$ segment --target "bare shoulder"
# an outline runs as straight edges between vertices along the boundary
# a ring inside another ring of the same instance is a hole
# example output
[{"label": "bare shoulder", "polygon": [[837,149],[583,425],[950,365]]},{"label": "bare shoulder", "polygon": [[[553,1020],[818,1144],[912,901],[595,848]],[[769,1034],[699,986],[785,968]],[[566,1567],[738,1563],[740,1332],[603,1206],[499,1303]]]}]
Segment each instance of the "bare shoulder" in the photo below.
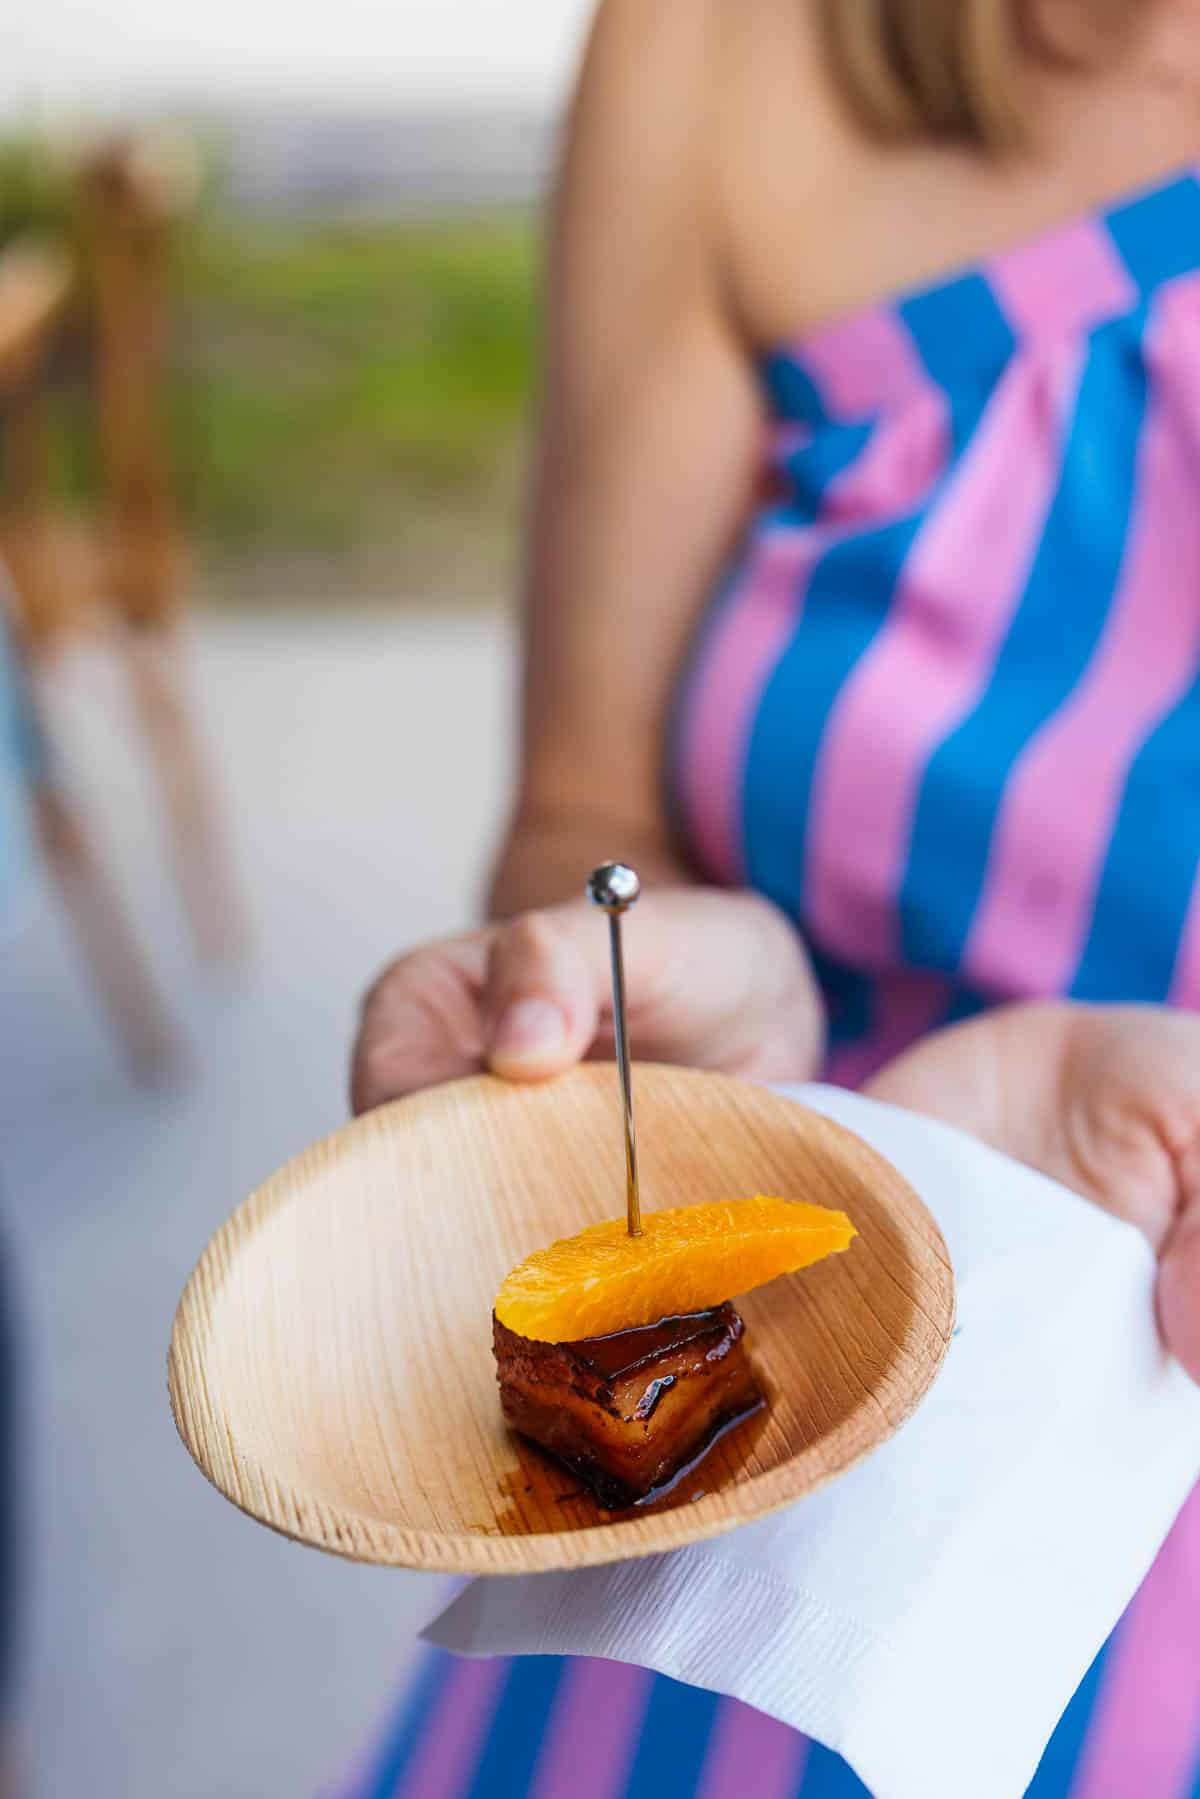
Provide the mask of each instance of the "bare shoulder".
[{"label": "bare shoulder", "polygon": [[727,0],[600,0],[566,122],[551,234],[550,343],[556,366],[555,395],[590,412],[617,404],[612,378],[618,372],[660,357],[665,345],[676,340],[682,324],[712,311],[717,284],[713,278],[718,230],[708,171],[716,126],[717,68]]},{"label": "bare shoulder", "polygon": [[619,210],[636,212],[650,209],[698,172],[710,133],[719,49],[726,22],[727,0],[602,0],[596,11],[568,119],[566,174],[586,181],[592,173],[608,182],[626,180]]},{"label": "bare shoulder", "polygon": [[838,215],[856,188],[867,148],[832,73],[821,21],[822,0],[729,0],[722,8],[721,87],[714,141],[719,148],[712,178],[726,286],[742,335],[760,345],[778,338],[823,304],[817,293],[821,268],[837,258]]},{"label": "bare shoulder", "polygon": [[685,285],[729,292],[740,285],[727,259],[738,256],[748,228],[760,243],[770,231],[770,214],[780,207],[794,223],[803,212],[806,186],[818,187],[830,164],[824,149],[834,129],[834,111],[816,27],[819,0],[600,0],[570,111],[560,186],[560,218],[567,218],[567,249],[579,286],[586,264],[604,260],[607,289],[615,266],[655,284],[668,301]]},{"label": "bare shoulder", "polygon": [[601,0],[595,15],[572,115],[576,128],[598,129],[639,159],[686,146],[698,163],[727,162],[768,130],[773,120],[789,132],[827,129],[836,111],[821,41],[819,0]]},{"label": "bare shoulder", "polygon": [[686,93],[707,59],[707,53],[721,42],[736,7],[736,0],[598,0],[585,54],[583,88],[616,96],[635,94],[639,88],[666,81],[669,92]]},{"label": "bare shoulder", "polygon": [[721,260],[732,318],[741,341],[759,351],[784,343],[967,259],[966,251],[987,246],[996,178],[976,152],[928,140],[895,145],[870,134],[837,74],[824,29],[825,0],[731,0],[723,10],[725,89],[717,137],[721,154],[714,180]]}]

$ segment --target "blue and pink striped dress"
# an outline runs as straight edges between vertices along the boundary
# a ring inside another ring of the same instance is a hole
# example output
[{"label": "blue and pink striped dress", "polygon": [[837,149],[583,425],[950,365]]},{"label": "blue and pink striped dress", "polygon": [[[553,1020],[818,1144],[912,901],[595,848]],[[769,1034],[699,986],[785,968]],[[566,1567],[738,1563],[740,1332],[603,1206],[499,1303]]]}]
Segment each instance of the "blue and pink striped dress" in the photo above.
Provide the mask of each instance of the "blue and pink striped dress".
[{"label": "blue and pink striped dress", "polygon": [[[761,889],[795,919],[814,955],[830,1007],[833,1078],[853,1085],[924,1032],[1016,995],[1200,1005],[1200,179],[1190,172],[966,272],[828,327],[766,359],[762,373],[771,413],[770,481],[698,640],[677,700],[671,772],[676,813],[696,861],[712,881]],[[866,1791],[839,1758],[742,1706],[624,1666],[549,1658],[476,1664],[432,1656],[383,1744],[348,1791],[358,1799],[844,1799]],[[1032,1799],[1200,1799],[1200,1493],[1061,1722],[1030,1791]]]}]

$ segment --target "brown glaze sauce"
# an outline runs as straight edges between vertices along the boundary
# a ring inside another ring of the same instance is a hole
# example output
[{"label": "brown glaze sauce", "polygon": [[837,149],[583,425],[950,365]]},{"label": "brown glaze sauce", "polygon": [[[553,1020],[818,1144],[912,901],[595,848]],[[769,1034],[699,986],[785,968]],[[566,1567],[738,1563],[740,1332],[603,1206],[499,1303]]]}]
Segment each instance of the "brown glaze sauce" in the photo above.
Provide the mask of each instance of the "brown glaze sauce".
[{"label": "brown glaze sauce", "polygon": [[626,1521],[695,1503],[713,1490],[729,1485],[756,1468],[755,1449],[769,1422],[769,1397],[749,1412],[720,1421],[691,1461],[635,1505],[618,1508],[604,1507],[588,1488],[573,1483],[573,1471],[526,1438],[513,1437],[520,1464],[499,1482],[503,1503],[486,1529],[491,1534],[520,1535],[549,1530],[577,1530]]},{"label": "brown glaze sauce", "polygon": [[665,1318],[650,1325],[634,1327],[607,1335],[569,1342],[563,1346],[588,1363],[610,1381],[626,1377],[651,1360],[712,1334],[720,1340],[713,1347],[722,1357],[741,1336],[743,1328],[740,1317],[729,1303],[700,1312]]}]

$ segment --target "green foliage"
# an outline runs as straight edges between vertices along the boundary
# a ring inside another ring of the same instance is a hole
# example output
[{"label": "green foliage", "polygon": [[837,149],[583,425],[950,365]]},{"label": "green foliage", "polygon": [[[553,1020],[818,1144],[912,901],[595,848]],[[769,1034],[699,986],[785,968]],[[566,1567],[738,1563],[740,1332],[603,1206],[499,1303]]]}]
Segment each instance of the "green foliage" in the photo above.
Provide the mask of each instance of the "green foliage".
[{"label": "green foliage", "polygon": [[183,248],[177,272],[182,324],[176,401],[177,439],[194,513],[210,536],[224,546],[349,549],[427,505],[470,514],[495,492],[498,472],[512,456],[526,412],[534,350],[536,233],[526,218],[326,224],[263,222],[224,217],[203,224]]},{"label": "green foliage", "polygon": [[46,146],[37,139],[26,135],[0,136],[0,246],[26,233],[58,235],[70,229],[69,209],[60,172]]},{"label": "green foliage", "polygon": [[[537,236],[534,220],[518,214],[451,219],[264,220],[220,210],[210,185],[208,202],[181,233],[175,261],[175,351],[169,400],[174,456],[194,534],[226,564],[240,557],[327,555],[344,562],[373,550],[418,563],[413,544],[432,520],[447,542],[505,532],[511,510],[510,479],[528,407],[535,353]],[[28,232],[72,242],[76,225],[63,163],[33,138],[0,137],[0,246]],[[70,385],[54,408],[56,449],[64,493],[86,501],[95,481],[85,393]]]}]

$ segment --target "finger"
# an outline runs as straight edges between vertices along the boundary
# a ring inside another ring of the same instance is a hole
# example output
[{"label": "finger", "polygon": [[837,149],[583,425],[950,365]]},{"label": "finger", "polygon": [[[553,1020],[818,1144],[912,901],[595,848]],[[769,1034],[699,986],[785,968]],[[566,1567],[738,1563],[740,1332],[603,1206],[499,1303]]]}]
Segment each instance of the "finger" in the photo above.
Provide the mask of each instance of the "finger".
[{"label": "finger", "polygon": [[479,1071],[484,1064],[480,1001],[487,956],[487,933],[477,933],[421,951],[399,961],[378,981],[365,1002],[351,1070],[351,1104],[356,1115],[422,1088]]},{"label": "finger", "polygon": [[1161,1262],[1158,1281],[1158,1306],[1160,1326],[1166,1345],[1196,1381],[1200,1381],[1200,1202],[1194,1202],[1180,1218],[1168,1240]]},{"label": "finger", "polygon": [[499,928],[493,936],[483,996],[483,1031],[488,1063],[493,1071],[512,1080],[542,1080],[575,1064],[586,1055],[596,1036],[607,978],[603,938],[596,915],[564,908],[559,911],[527,914]]},{"label": "finger", "polygon": [[[624,934],[630,1033],[634,1056],[718,1068],[756,1078],[806,1078],[816,1070],[823,1034],[822,1010],[810,969],[787,922],[764,902],[749,896],[721,896],[719,913],[712,895],[680,889],[650,894],[631,918]],[[492,1068],[512,1078],[545,1078],[594,1051],[611,1056],[611,969],[607,923],[592,907],[577,903],[526,916],[496,933],[484,1001],[485,1033]]]}]

